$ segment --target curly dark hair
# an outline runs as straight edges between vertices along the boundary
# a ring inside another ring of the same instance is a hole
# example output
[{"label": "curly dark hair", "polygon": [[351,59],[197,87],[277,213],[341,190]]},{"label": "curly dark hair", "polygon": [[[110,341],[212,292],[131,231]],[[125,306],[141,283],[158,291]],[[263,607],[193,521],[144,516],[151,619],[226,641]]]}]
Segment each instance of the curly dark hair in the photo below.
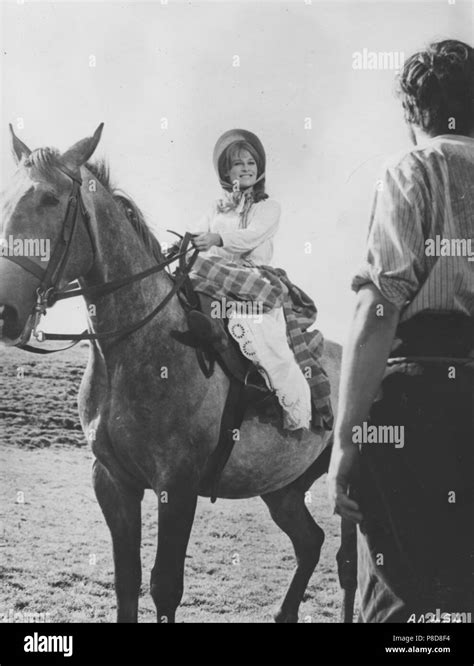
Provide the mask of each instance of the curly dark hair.
[{"label": "curly dark hair", "polygon": [[[241,151],[246,150],[252,155],[257,165],[257,175],[260,176],[263,170],[262,158],[253,146],[246,141],[240,140],[229,145],[219,158],[218,167],[219,174],[222,181],[227,181],[229,191],[233,187],[226,175],[230,170],[232,165],[232,161]],[[254,193],[253,198],[254,202],[257,203],[268,198],[268,194],[265,191],[265,178],[256,183],[253,188]]]},{"label": "curly dark hair", "polygon": [[398,79],[398,94],[401,99],[407,122],[418,126],[431,135],[454,133],[455,134],[469,134],[474,127],[474,48],[460,41],[454,40],[447,40],[430,44],[425,50],[415,53],[406,61]]}]

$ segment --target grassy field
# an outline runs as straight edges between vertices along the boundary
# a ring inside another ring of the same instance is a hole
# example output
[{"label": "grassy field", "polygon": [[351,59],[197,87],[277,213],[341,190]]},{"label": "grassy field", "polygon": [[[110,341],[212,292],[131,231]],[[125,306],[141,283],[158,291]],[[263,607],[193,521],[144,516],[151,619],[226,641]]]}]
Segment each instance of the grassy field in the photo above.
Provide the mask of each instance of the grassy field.
[{"label": "grassy field", "polygon": [[[37,357],[18,350],[1,350],[0,355],[1,387],[2,400],[0,460],[2,517],[1,524],[2,581],[0,603],[0,616],[15,619],[14,613],[47,613],[51,622],[111,622],[115,620],[115,598],[113,584],[113,567],[109,534],[93,492],[90,479],[92,456],[80,428],[76,405],[78,387],[87,356],[87,346],[49,357]],[[271,520],[262,501],[256,498],[249,500],[220,500],[212,506],[208,499],[200,499],[186,560],[185,593],[176,619],[180,622],[269,622],[278,603],[284,593],[294,565],[291,543]],[[314,483],[307,505],[326,534],[321,560],[309,585],[300,613],[300,622],[338,622],[341,596],[338,585],[335,558],[338,542],[339,520],[329,515],[324,478]],[[150,571],[153,565],[157,532],[155,495],[147,490],[143,504],[143,533],[142,546],[143,580],[139,621],[155,622],[154,606],[148,591]]]}]

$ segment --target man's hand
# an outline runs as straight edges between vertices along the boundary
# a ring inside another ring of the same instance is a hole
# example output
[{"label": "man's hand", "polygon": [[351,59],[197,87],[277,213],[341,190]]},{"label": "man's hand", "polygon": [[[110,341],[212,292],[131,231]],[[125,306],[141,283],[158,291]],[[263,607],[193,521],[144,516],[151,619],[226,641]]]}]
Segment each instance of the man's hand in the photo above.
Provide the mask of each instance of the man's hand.
[{"label": "man's hand", "polygon": [[329,472],[329,497],[334,510],[345,518],[360,522],[362,518],[358,504],[347,496],[349,485],[354,483],[358,471],[359,453],[358,446],[352,441],[352,430],[355,425],[360,425],[369,418],[371,408],[383,378],[387,360],[394,338],[400,314],[398,308],[386,299],[373,284],[367,284],[360,288],[349,338],[343,350],[339,396],[339,409],[335,427],[334,443]]},{"label": "man's hand", "polygon": [[202,233],[194,237],[192,241],[195,248],[201,251],[206,251],[210,249],[214,245],[218,246],[222,246],[222,240],[220,234],[213,233],[207,232],[209,233]]},{"label": "man's hand", "polygon": [[363,517],[356,502],[348,497],[348,491],[349,485],[356,475],[359,457],[359,450],[357,445],[352,442],[343,446],[336,443],[333,449],[328,476],[328,494],[331,507],[334,511],[342,517],[360,523]]}]

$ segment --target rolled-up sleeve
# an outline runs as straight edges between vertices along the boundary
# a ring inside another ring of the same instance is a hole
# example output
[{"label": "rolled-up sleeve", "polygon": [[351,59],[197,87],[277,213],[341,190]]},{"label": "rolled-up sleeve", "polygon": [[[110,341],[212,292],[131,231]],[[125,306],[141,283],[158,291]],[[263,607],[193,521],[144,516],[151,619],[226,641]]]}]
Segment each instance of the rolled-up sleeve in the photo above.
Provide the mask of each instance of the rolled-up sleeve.
[{"label": "rolled-up sleeve", "polygon": [[424,280],[425,258],[422,219],[422,198],[419,183],[412,164],[406,163],[395,166],[386,166],[377,186],[369,226],[366,257],[352,281],[352,289],[356,291],[365,284],[373,283],[385,298],[400,309],[414,298]]},{"label": "rolled-up sleeve", "polygon": [[274,236],[279,226],[281,209],[279,203],[273,200],[267,199],[255,205],[255,209],[247,227],[233,231],[227,231],[220,233],[223,243],[223,247],[230,252],[237,253],[244,253],[253,250],[261,244]]}]

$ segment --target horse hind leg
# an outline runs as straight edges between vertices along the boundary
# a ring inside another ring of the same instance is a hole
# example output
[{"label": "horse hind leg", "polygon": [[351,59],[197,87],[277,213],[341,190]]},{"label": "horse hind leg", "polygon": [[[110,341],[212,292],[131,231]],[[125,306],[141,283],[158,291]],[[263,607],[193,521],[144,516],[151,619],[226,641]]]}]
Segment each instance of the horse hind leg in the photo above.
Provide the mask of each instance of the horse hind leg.
[{"label": "horse hind leg", "polygon": [[[355,523],[346,519],[341,519],[341,537],[340,546],[336,556],[339,582],[343,592],[343,601],[341,613],[341,621],[345,623],[352,623],[357,585],[357,528]],[[328,471],[332,447],[328,446],[323,452],[293,485],[295,485],[304,490],[310,488],[313,482]]]},{"label": "horse hind leg", "polygon": [[117,481],[100,462],[96,460],[93,467],[93,483],[96,496],[101,508],[112,536],[115,571],[115,588],[117,600],[117,622],[137,622],[138,614],[138,604],[141,582],[140,544],[141,540],[141,501],[143,497],[143,490],[133,490]]},{"label": "horse hind leg", "polygon": [[297,564],[287,592],[279,610],[274,617],[275,621],[279,623],[289,623],[298,621],[298,610],[309,581],[319,560],[321,548],[324,541],[324,532],[316,523],[305,505],[304,496],[304,489],[295,483],[280,490],[261,496],[269,509],[274,522],[286,533],[292,542],[294,548]]}]

